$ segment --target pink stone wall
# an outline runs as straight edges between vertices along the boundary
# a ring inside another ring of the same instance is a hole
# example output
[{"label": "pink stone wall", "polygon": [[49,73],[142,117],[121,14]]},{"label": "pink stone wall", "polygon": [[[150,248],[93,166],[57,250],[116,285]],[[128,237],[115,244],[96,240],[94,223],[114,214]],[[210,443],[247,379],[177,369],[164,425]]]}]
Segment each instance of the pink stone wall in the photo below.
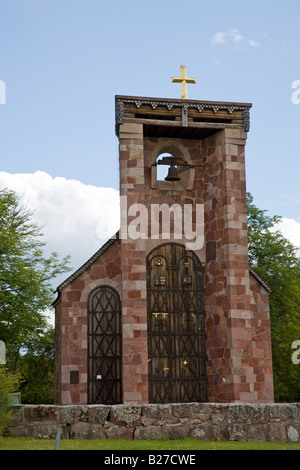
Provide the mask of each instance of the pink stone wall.
[{"label": "pink stone wall", "polygon": [[258,403],[273,403],[274,398],[272,359],[271,330],[269,304],[269,294],[263,286],[251,274],[250,278],[251,300],[251,308],[253,316],[252,323],[253,334],[251,339],[252,343],[253,357],[252,355],[253,373],[255,376],[255,382],[254,389]]},{"label": "pink stone wall", "polygon": [[[144,240],[135,241],[130,238],[123,238],[121,244],[122,294],[121,292],[122,310],[123,347],[122,361],[123,365],[123,402],[130,404],[148,402],[148,360],[147,337],[147,310],[146,287],[146,254]],[[120,195],[128,197],[128,205],[140,203],[144,205],[145,199],[144,162],[143,155],[143,126],[139,124],[125,124],[120,126],[119,143],[120,173]]]},{"label": "pink stone wall", "polygon": [[[256,347],[263,344],[255,341],[256,328],[260,323],[268,321],[268,294],[261,285],[260,296],[253,294],[253,279],[251,285],[249,270],[247,230],[246,187],[244,152],[246,133],[240,129],[226,129],[203,142],[203,151],[206,158],[210,184],[206,178],[206,221],[209,216],[209,200],[211,211],[211,234],[206,224],[206,290],[208,374],[209,378],[208,392],[209,401],[224,402],[243,402],[254,403],[273,400],[273,387],[270,366],[271,348],[268,342],[264,342],[265,355],[258,360],[256,356],[263,352]],[[262,370],[268,370],[268,384],[260,384]],[[265,324],[264,335],[270,339],[270,323]],[[262,393],[261,387],[269,390],[267,394]]]},{"label": "pink stone wall", "polygon": [[[62,405],[75,404],[86,404],[88,401],[87,386],[88,378],[88,358],[87,353],[88,349],[87,338],[87,302],[89,293],[96,287],[102,285],[108,285],[116,289],[120,295],[121,285],[120,262],[120,243],[118,239],[82,273],[65,287],[62,291],[61,296],[61,300],[56,306],[56,344],[55,367],[55,402]],[[79,371],[79,384],[70,384],[70,371]]]}]

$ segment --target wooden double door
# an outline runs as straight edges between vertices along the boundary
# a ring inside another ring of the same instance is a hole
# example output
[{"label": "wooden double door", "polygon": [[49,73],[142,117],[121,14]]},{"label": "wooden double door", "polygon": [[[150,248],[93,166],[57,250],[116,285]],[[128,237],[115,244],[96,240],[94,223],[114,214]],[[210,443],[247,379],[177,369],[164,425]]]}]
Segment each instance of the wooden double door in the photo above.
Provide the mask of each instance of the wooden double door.
[{"label": "wooden double door", "polygon": [[148,322],[148,361],[149,383],[149,403],[191,402],[202,402],[207,401],[207,387],[206,364],[204,296],[203,277],[203,268],[200,261],[194,252],[186,250],[184,246],[176,243],[161,244],[147,256],[147,300]]}]

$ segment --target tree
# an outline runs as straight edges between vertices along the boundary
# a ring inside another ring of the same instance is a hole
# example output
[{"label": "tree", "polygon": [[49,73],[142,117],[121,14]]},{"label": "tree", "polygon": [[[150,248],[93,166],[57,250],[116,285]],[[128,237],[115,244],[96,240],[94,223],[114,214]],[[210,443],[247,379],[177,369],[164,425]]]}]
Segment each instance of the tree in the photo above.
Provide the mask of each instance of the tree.
[{"label": "tree", "polygon": [[247,193],[249,260],[250,264],[261,277],[267,281],[273,291],[270,297],[270,307],[273,365],[275,396],[275,401],[300,401],[300,366],[293,364],[291,358],[293,351],[291,347],[295,340],[300,340],[300,260],[297,254],[297,248],[290,243],[275,226],[280,223],[282,217],[276,216],[271,217],[266,214],[267,211],[258,209],[254,204],[252,195]]},{"label": "tree", "polygon": [[9,394],[15,392],[19,388],[20,378],[18,374],[11,374],[5,369],[3,365],[0,365],[0,435],[1,437],[9,422],[13,417],[13,412],[10,406],[9,399]]},{"label": "tree", "polygon": [[16,370],[20,351],[27,348],[48,326],[45,311],[51,304],[54,298],[51,282],[56,276],[69,270],[69,255],[60,261],[57,253],[53,252],[49,257],[45,258],[43,251],[46,244],[41,240],[42,236],[41,229],[34,220],[34,214],[25,207],[16,193],[8,189],[0,190],[0,338],[6,342],[8,360],[8,364],[11,370]]},{"label": "tree", "polygon": [[26,348],[26,353],[21,355],[19,361],[19,369],[22,379],[20,389],[23,403],[38,404],[53,404],[54,400],[54,352],[55,348],[54,333],[54,328],[49,325],[46,331],[36,337]]}]

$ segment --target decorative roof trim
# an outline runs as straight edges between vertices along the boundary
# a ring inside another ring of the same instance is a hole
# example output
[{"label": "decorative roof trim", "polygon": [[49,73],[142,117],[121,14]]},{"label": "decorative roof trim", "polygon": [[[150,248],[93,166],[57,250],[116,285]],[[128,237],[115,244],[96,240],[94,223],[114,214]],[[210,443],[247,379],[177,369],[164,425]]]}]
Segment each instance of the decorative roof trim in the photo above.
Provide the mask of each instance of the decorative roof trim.
[{"label": "decorative roof trim", "polygon": [[195,101],[175,100],[152,98],[142,98],[134,97],[128,98],[116,96],[115,99],[115,111],[116,133],[118,137],[119,131],[119,125],[124,123],[125,118],[124,105],[126,103],[133,103],[138,109],[143,105],[150,105],[154,111],[159,106],[165,106],[169,111],[174,107],[179,107],[187,109],[191,108],[196,109],[201,113],[205,109],[211,109],[215,114],[220,110],[227,110],[230,115],[235,111],[243,111],[242,115],[243,117],[243,128],[247,133],[250,129],[250,109],[253,104],[243,103],[210,102],[202,101]]}]

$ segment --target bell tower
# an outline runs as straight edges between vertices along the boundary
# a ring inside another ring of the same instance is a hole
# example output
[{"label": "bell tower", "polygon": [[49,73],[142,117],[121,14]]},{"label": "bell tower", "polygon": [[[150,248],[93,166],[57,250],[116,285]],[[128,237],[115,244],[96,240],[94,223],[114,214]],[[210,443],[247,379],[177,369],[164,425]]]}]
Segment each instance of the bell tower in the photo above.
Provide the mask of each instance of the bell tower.
[{"label": "bell tower", "polygon": [[182,84],[182,99],[167,99],[127,96],[115,96],[116,131],[119,141],[121,216],[120,244],[121,262],[122,347],[122,374],[123,404],[138,404],[151,402],[162,403],[178,401],[246,402],[273,402],[273,390],[270,327],[268,300],[270,289],[251,269],[248,261],[245,162],[245,149],[251,104],[187,100],[185,83],[195,80],[186,78],[186,70],[182,69],[181,77],[171,79]]},{"label": "bell tower", "polygon": [[119,141],[120,199],[121,211],[120,230],[75,272],[58,287],[55,308],[56,353],[55,358],[55,401],[59,404],[125,404],[209,402],[268,403],[273,402],[273,383],[269,304],[270,287],[250,268],[248,258],[245,153],[251,104],[188,100],[186,85],[195,83],[195,79],[187,78],[186,68],[181,67],[181,76],[171,79],[182,86],[182,99],[168,99],[127,96],[115,96],[116,131]]}]

